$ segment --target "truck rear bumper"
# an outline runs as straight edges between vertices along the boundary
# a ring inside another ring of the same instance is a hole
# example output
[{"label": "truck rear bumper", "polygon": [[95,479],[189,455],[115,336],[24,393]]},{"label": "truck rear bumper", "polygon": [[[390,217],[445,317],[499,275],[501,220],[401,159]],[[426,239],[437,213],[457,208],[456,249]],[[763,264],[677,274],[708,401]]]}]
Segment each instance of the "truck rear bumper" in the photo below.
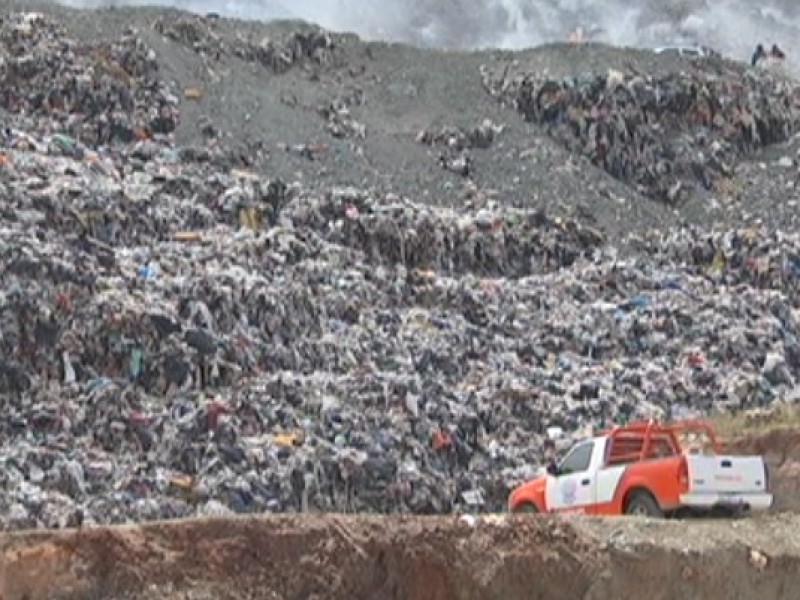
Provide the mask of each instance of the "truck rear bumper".
[{"label": "truck rear bumper", "polygon": [[773,495],[768,493],[742,494],[700,493],[688,493],[680,495],[680,501],[683,506],[691,508],[712,508],[721,506],[728,507],[741,507],[756,511],[769,509],[773,501]]}]

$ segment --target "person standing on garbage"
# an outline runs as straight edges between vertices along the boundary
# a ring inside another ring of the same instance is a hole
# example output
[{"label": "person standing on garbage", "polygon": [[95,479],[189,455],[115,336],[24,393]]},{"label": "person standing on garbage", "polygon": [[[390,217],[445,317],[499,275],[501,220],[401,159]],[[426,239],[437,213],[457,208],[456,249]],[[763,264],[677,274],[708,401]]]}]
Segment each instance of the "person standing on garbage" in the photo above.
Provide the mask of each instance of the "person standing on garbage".
[{"label": "person standing on garbage", "polygon": [[758,43],[757,47],[751,59],[751,66],[756,67],[763,59],[767,58],[767,54],[764,49],[763,44]]},{"label": "person standing on garbage", "polygon": [[786,57],[785,53],[779,48],[777,44],[773,44],[770,53],[770,58],[777,60],[784,60]]},{"label": "person standing on garbage", "polygon": [[548,473],[555,473],[557,470],[557,465],[556,446],[554,440],[549,438],[544,441],[543,447],[544,453],[544,460],[546,467]]}]

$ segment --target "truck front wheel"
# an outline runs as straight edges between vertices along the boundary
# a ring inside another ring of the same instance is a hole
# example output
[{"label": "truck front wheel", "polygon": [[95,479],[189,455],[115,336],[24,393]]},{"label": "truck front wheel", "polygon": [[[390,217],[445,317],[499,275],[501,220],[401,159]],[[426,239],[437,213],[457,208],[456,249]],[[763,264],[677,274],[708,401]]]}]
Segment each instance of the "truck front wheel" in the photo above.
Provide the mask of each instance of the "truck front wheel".
[{"label": "truck front wheel", "polygon": [[514,514],[535,514],[539,512],[539,511],[535,504],[528,502],[523,502],[515,507],[513,511]]},{"label": "truck front wheel", "polygon": [[640,490],[632,493],[626,503],[625,510],[626,515],[651,517],[654,518],[664,518],[664,513],[653,496],[648,491]]}]

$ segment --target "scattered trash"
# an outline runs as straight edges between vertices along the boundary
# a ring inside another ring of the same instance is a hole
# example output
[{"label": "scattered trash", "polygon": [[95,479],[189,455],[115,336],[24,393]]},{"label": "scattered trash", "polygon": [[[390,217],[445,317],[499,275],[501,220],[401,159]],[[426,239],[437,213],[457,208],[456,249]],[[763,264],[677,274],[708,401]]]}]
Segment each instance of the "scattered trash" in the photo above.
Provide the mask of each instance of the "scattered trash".
[{"label": "scattered trash", "polygon": [[800,130],[800,106],[794,101],[797,91],[791,80],[765,72],[749,73],[743,79],[739,71],[720,69],[716,72],[674,73],[659,77],[610,71],[605,75],[555,80],[536,74],[527,74],[509,78],[505,70],[499,78],[483,68],[484,85],[490,94],[512,105],[528,120],[542,125],[571,151],[584,156],[619,180],[635,187],[652,198],[672,205],[680,204],[702,190],[710,191],[732,176],[735,161],[767,145],[785,141]]},{"label": "scattered trash", "polygon": [[284,73],[294,67],[310,64],[321,65],[335,65],[338,58],[338,48],[334,36],[318,28],[309,27],[304,31],[295,31],[282,40],[254,39],[251,35],[243,34],[237,37],[237,41],[228,45],[217,31],[219,24],[216,19],[211,19],[206,16],[193,15],[180,17],[159,18],[153,25],[157,32],[174,41],[186,45],[195,51],[208,57],[218,59],[223,55],[233,56],[249,62],[260,64],[276,73]]},{"label": "scattered trash", "polygon": [[458,151],[476,148],[486,150],[503,131],[505,127],[496,125],[490,120],[486,119],[480,126],[468,131],[453,127],[445,127],[436,132],[426,130],[420,131],[416,138],[418,143],[429,145],[440,145]]},{"label": "scattered trash", "polygon": [[748,561],[751,566],[758,571],[763,571],[767,567],[768,563],[768,559],[763,553],[759,551],[754,549],[750,549],[748,555]]},{"label": "scattered trash", "polygon": [[188,100],[200,100],[203,98],[204,94],[202,90],[198,88],[186,88],[184,91],[184,98]]}]

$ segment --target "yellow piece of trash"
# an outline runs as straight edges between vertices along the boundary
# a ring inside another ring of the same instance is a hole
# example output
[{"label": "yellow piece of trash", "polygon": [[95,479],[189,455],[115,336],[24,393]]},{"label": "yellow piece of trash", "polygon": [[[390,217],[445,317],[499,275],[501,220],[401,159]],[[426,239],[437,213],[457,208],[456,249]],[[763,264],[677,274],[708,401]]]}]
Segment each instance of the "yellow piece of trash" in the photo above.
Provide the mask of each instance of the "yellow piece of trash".
[{"label": "yellow piece of trash", "polygon": [[431,269],[416,269],[415,274],[419,277],[423,279],[431,280],[436,278],[437,274],[435,270]]},{"label": "yellow piece of trash", "polygon": [[261,227],[263,223],[263,217],[259,210],[252,208],[241,208],[238,213],[240,226],[243,227],[255,230]]},{"label": "yellow piece of trash", "polygon": [[198,88],[194,87],[184,89],[184,97],[189,100],[199,100],[203,98],[204,94],[202,90]]},{"label": "yellow piece of trash", "polygon": [[725,255],[722,251],[718,251],[715,255],[710,266],[711,273],[716,274],[721,274],[725,269],[727,263]]},{"label": "yellow piece of trash", "polygon": [[756,244],[761,237],[759,231],[753,228],[745,230],[740,236],[747,244],[752,245]]},{"label": "yellow piece of trash", "polygon": [[252,180],[258,180],[258,175],[252,171],[241,169],[232,169],[231,174],[239,178],[243,179]]},{"label": "yellow piece of trash", "polygon": [[281,433],[276,435],[273,439],[274,443],[279,446],[286,447],[296,446],[302,444],[302,437],[295,433]]},{"label": "yellow piece of trash", "polygon": [[170,483],[175,487],[185,490],[191,490],[194,485],[194,480],[192,476],[186,475],[175,475],[170,478]]},{"label": "yellow piece of trash", "polygon": [[487,514],[482,517],[482,522],[493,525],[501,525],[507,522],[507,515],[503,514]]},{"label": "yellow piece of trash", "polygon": [[200,232],[190,231],[180,231],[173,234],[173,239],[177,241],[199,241],[203,238]]}]

